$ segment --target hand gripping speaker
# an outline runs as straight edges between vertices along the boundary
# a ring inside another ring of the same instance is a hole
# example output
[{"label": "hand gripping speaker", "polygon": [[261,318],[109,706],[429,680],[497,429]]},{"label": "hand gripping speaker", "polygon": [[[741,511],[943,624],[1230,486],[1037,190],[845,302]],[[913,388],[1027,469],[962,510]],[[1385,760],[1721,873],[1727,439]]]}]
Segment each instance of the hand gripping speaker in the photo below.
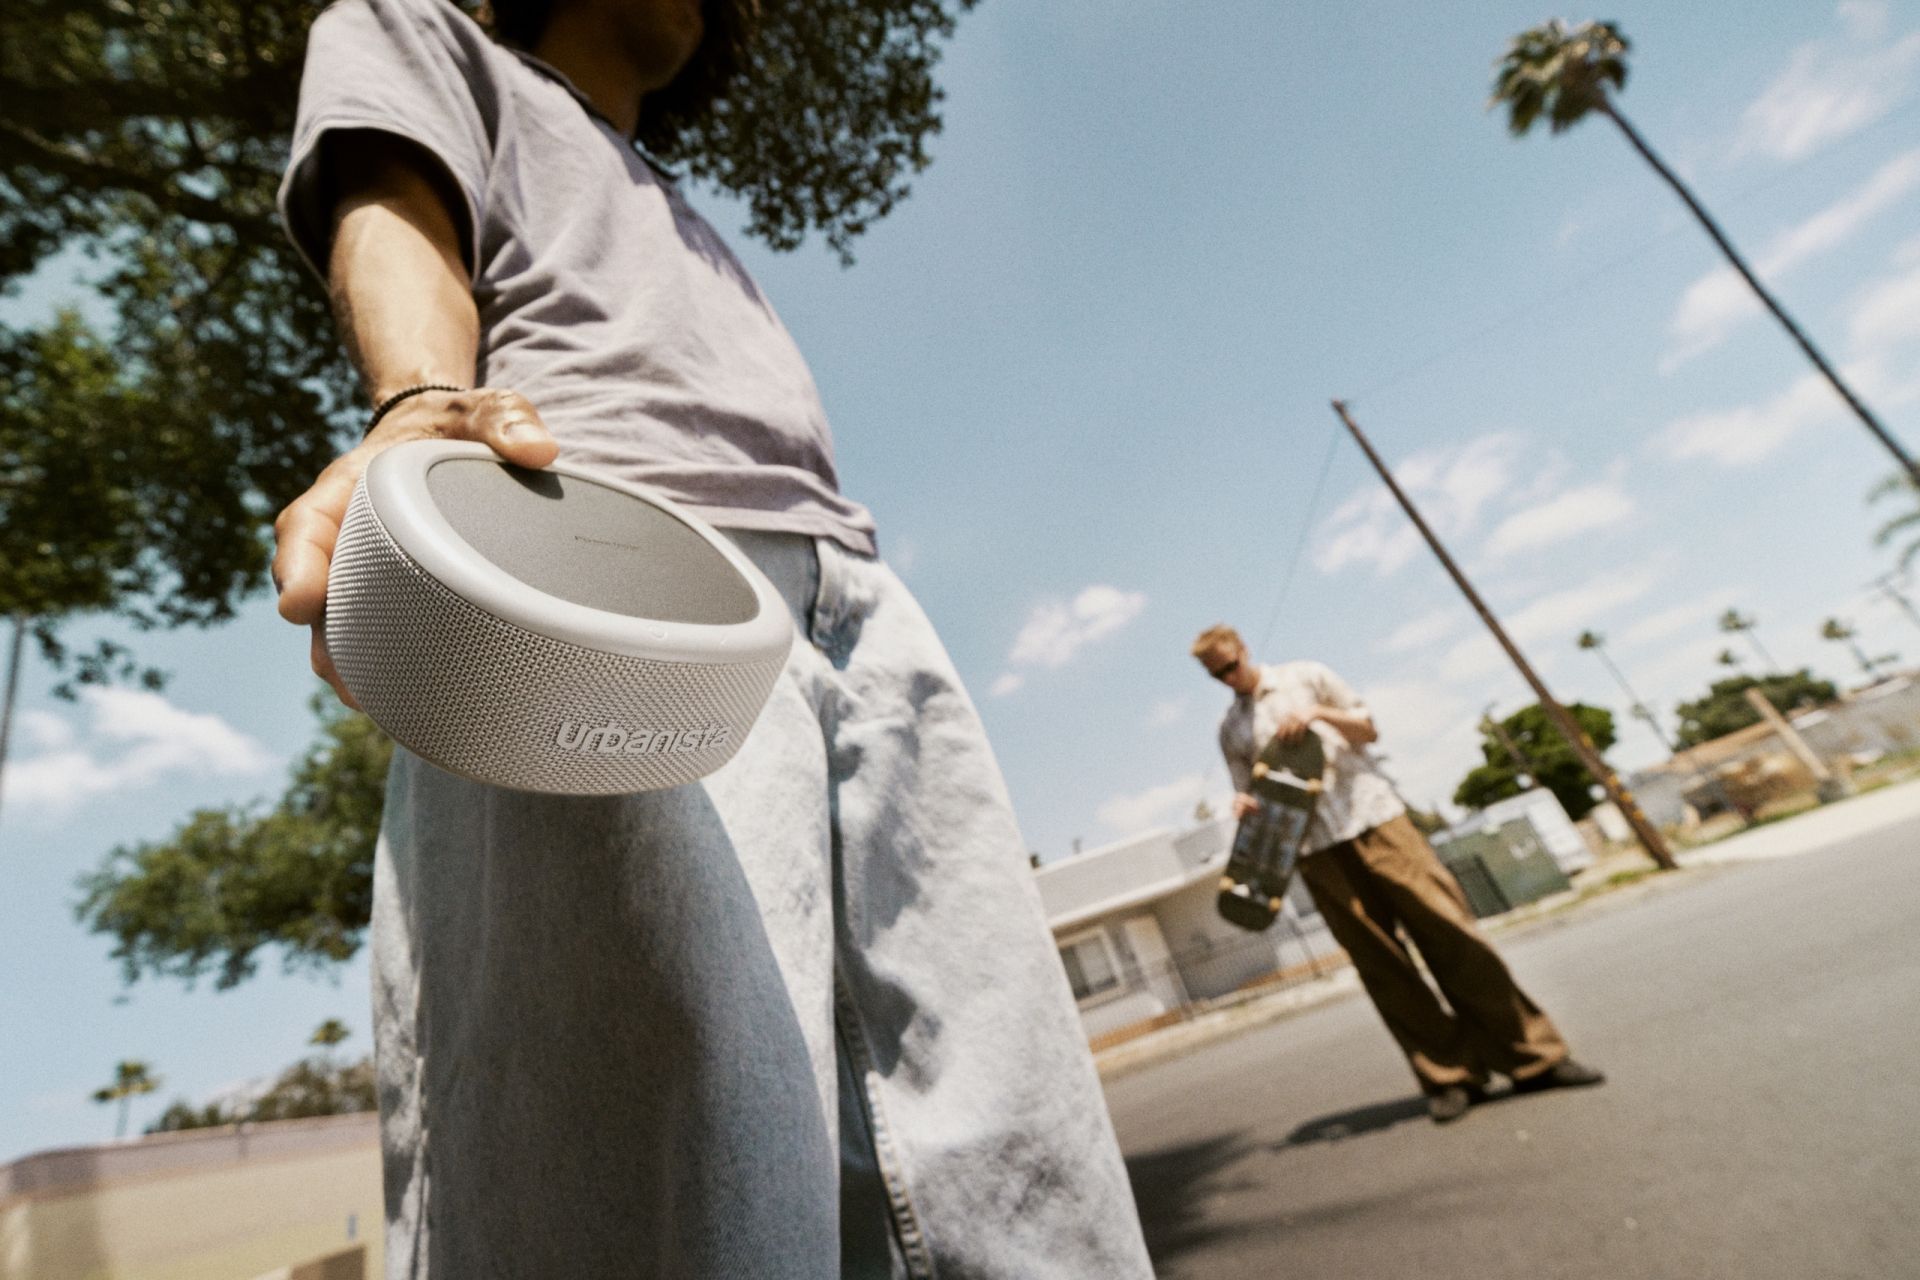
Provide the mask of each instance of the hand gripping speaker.
[{"label": "hand gripping speaker", "polygon": [[379,453],[356,488],[331,561],[324,628],[327,648],[344,684],[364,711],[397,742],[445,770],[502,787],[560,794],[613,794],[669,787],[700,778],[725,764],[745,739],[784,664],[793,632],[787,606],[767,578],[724,535],[655,493],[565,464],[534,471],[508,466],[482,444],[414,440]]}]

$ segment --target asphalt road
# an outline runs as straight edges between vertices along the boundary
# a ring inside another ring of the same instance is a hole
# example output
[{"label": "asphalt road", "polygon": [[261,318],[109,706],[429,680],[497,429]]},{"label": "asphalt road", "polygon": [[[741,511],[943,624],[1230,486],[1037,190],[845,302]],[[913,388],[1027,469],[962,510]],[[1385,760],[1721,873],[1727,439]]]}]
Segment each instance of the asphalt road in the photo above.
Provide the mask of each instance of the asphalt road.
[{"label": "asphalt road", "polygon": [[1920,830],[1910,824],[1807,855],[1703,870],[1634,900],[1507,940],[1502,948],[1523,984],[1559,1023],[1577,1055],[1610,1073],[1602,1088],[1491,1101],[1447,1128],[1431,1124],[1401,1057],[1364,998],[1349,998],[1111,1081],[1107,1091],[1161,1279],[1248,1277],[1617,1280],[1624,1277],[1826,1280],[1920,1277]]}]

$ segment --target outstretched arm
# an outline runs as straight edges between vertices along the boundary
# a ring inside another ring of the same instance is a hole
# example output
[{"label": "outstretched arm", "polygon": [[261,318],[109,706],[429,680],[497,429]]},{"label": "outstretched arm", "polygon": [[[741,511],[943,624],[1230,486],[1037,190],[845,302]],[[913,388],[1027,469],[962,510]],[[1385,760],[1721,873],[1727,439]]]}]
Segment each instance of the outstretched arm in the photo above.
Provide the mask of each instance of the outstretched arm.
[{"label": "outstretched arm", "polygon": [[1308,719],[1316,719],[1332,727],[1351,745],[1362,746],[1376,741],[1379,736],[1370,715],[1364,708],[1346,709],[1324,705],[1314,708]]},{"label": "outstretched arm", "polygon": [[[373,403],[411,386],[431,383],[470,388],[475,375],[479,325],[453,209],[460,206],[436,160],[416,145],[388,133],[357,131],[329,136],[327,161],[336,192],[327,275],[336,318]],[[402,401],[363,441],[330,464],[309,489],[282,512],[275,524],[277,545],[273,569],[282,617],[313,628],[311,659],[314,669],[351,705],[325,650],[321,630],[330,560],[355,484],[373,457],[400,441],[425,437],[484,442],[509,461],[526,467],[545,467],[559,451],[531,404],[512,390],[484,388],[454,393],[429,392]]]}]

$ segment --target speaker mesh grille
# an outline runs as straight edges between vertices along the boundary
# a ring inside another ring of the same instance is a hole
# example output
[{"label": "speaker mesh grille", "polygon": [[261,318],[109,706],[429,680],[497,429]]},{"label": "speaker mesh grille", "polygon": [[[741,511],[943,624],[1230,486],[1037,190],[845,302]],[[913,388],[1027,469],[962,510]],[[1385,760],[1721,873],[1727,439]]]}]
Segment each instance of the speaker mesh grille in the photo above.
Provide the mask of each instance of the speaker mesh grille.
[{"label": "speaker mesh grille", "polygon": [[[751,727],[784,663],[772,659],[728,665],[676,663],[602,653],[528,632],[476,608],[428,575],[395,543],[375,516],[363,484],[357,487],[333,554],[325,628],[330,657],[357,702],[396,741],[448,771],[510,788],[565,794],[615,794],[674,786],[707,775],[733,755]],[[710,725],[726,729],[712,744],[690,750],[628,750],[642,733],[647,747],[704,739]]]}]

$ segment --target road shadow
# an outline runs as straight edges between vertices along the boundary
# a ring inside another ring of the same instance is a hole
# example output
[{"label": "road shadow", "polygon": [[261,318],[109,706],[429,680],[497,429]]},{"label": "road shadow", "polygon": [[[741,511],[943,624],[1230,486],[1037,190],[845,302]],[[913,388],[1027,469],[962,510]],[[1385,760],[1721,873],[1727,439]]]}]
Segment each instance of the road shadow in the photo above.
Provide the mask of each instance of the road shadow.
[{"label": "road shadow", "polygon": [[1158,1268],[1214,1239],[1221,1231],[1205,1222],[1204,1203],[1223,1192],[1255,1185],[1257,1178],[1229,1178],[1230,1170],[1259,1148],[1241,1131],[1127,1157],[1126,1163],[1149,1252]]},{"label": "road shadow", "polygon": [[1299,1125],[1270,1149],[1277,1151],[1324,1142],[1337,1142],[1384,1131],[1406,1122],[1427,1119],[1427,1102],[1424,1095],[1416,1094],[1411,1096],[1349,1109],[1314,1118]]}]

